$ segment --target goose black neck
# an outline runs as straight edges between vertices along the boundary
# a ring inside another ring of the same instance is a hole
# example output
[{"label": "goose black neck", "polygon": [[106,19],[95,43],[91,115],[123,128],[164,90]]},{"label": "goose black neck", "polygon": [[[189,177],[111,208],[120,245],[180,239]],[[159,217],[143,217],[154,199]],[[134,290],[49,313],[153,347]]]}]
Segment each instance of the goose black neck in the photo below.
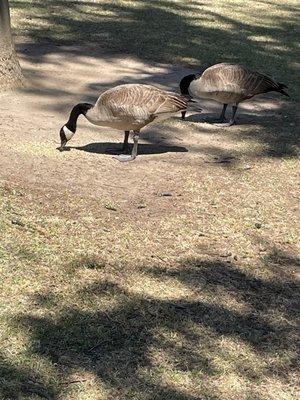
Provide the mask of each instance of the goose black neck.
[{"label": "goose black neck", "polygon": [[68,122],[66,123],[66,127],[75,133],[76,129],[77,123],[78,118],[80,114],[86,115],[87,111],[91,108],[93,107],[93,105],[88,103],[80,103],[76,105],[75,105],[72,110],[70,114]]},{"label": "goose black neck", "polygon": [[190,85],[191,82],[196,79],[196,75],[192,74],[188,75],[183,78],[182,79],[179,86],[180,86],[181,94],[184,95],[189,95],[189,93],[188,89]]}]

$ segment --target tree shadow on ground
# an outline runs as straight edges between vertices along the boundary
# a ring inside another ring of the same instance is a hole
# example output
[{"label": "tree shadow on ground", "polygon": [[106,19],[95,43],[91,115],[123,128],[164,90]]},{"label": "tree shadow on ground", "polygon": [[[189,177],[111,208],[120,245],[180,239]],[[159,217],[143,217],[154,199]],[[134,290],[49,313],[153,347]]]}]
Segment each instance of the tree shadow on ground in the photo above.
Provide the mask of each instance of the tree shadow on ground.
[{"label": "tree shadow on ground", "polygon": [[10,360],[0,353],[0,395],[1,399],[6,400],[18,400],[21,393],[30,397],[52,399],[54,395],[52,388],[39,381],[44,379],[39,377],[35,374],[33,374],[29,367],[25,368],[21,366],[13,366]]},{"label": "tree shadow on ground", "polygon": [[[299,297],[299,287],[293,280],[287,266],[295,264],[295,258],[285,253],[283,265],[277,251],[276,261],[271,256],[272,264],[266,256],[265,265],[272,270],[275,262],[281,266],[280,280],[275,270],[274,278],[265,279],[256,276],[249,270],[225,261],[194,259],[181,260],[177,266],[144,265],[137,268],[144,275],[170,286],[175,281],[189,290],[190,295],[182,299],[164,299],[145,293],[137,292],[124,286],[121,275],[131,271],[130,266],[119,270],[115,280],[112,275],[78,289],[77,300],[84,299],[89,301],[92,310],[82,309],[78,306],[62,308],[57,314],[40,317],[30,313],[17,316],[16,322],[30,337],[32,354],[42,357],[50,362],[65,380],[75,369],[89,371],[108,387],[117,399],[195,400],[203,397],[212,400],[221,399],[220,394],[206,383],[208,379],[221,375],[222,366],[215,362],[215,356],[228,358],[232,348],[246,346],[248,353],[235,355],[232,368],[245,378],[257,383],[265,376],[288,379],[288,374],[296,370],[297,363],[296,350],[296,329],[295,322]],[[97,268],[96,264],[91,265],[86,259],[76,260],[76,269]],[[181,374],[189,376],[190,382],[188,387],[178,385],[176,377]],[[231,350],[224,348],[222,342],[225,337],[232,342]],[[114,305],[109,308],[102,306],[108,298],[114,299]],[[249,388],[249,399],[258,398]],[[59,387],[52,387],[53,392],[59,393]],[[285,358],[284,367],[279,357]],[[273,357],[272,363],[268,363],[268,357]],[[242,308],[236,308],[232,304],[239,304]],[[101,262],[101,269],[106,268]]]},{"label": "tree shadow on ground", "polygon": [[[151,60],[155,62],[180,62],[187,60],[198,67],[201,65],[205,67],[219,61],[235,61],[258,67],[268,66],[270,73],[276,72],[280,74],[277,79],[284,77],[293,81],[292,71],[297,73],[297,69],[293,62],[297,50],[294,38],[297,28],[295,14],[296,8],[288,4],[278,4],[272,8],[268,7],[273,3],[261,1],[259,7],[250,11],[248,7],[228,3],[221,13],[219,9],[202,1],[176,2],[161,0],[146,2],[139,0],[129,2],[107,1],[94,2],[88,1],[69,1],[67,8],[64,2],[57,0],[36,1],[34,7],[28,6],[28,1],[12,0],[11,5],[18,12],[24,11],[30,14],[33,22],[29,21],[17,32],[36,41],[45,41],[45,37],[50,42],[59,44],[94,43],[107,54],[112,52],[131,55],[141,59]],[[271,11],[275,9],[281,11],[273,15]]]},{"label": "tree shadow on ground", "polygon": [[[173,119],[181,123],[182,130],[180,134],[184,140],[183,132],[197,131],[201,134],[206,133],[223,136],[225,134],[239,142],[250,142],[249,155],[254,155],[251,146],[251,142],[262,144],[262,149],[258,150],[255,155],[267,157],[297,157],[299,153],[299,143],[298,116],[295,105],[291,107],[289,103],[283,102],[277,94],[258,97],[250,102],[242,103],[239,108],[236,127],[225,128],[215,127],[214,131],[209,131],[203,122],[211,121],[219,116],[221,105],[216,103],[203,100],[191,107],[185,121],[180,121],[180,114]],[[78,102],[88,102],[94,104],[101,93],[111,87],[126,83],[132,83],[153,84],[161,88],[176,90],[180,77],[189,71],[178,66],[158,67],[163,69],[165,73],[158,72],[150,73],[150,66],[134,66],[127,67],[127,73],[125,77],[120,70],[120,77],[114,80],[102,78],[100,82],[91,82],[86,84],[79,93],[70,87],[62,88],[60,80],[55,84],[55,74],[51,73],[51,85],[47,84],[47,76],[36,72],[32,71],[34,82],[33,86],[25,89],[26,92],[43,97],[43,103],[39,102],[37,107],[45,113],[64,113],[64,119],[61,120],[61,124],[65,121],[72,107]],[[153,146],[157,141],[158,125],[153,125],[149,128],[153,134],[148,140]],[[203,108],[202,114],[195,111],[199,106]],[[57,100],[44,101],[48,98],[53,97]],[[177,127],[172,126],[172,131],[179,131]],[[193,123],[192,130],[188,122]],[[111,58],[106,58],[107,63]]]},{"label": "tree shadow on ground", "polygon": [[[126,76],[126,72],[120,68],[120,79],[106,81],[102,76],[98,82],[88,83],[77,98],[94,101],[103,90],[119,84],[136,82],[177,89],[180,78],[191,71],[175,64],[193,65],[194,72],[220,61],[238,62],[262,70],[289,85],[289,92],[292,98],[297,98],[297,69],[294,61],[296,52],[294,6],[282,4],[275,5],[281,12],[262,15],[262,10],[268,10],[270,3],[266,1],[259,2],[261,6],[252,10],[254,24],[247,22],[249,11],[235,4],[228,4],[226,9],[232,9],[232,14],[221,13],[214,7],[200,1],[182,2],[159,1],[145,2],[138,0],[131,2],[110,2],[70,1],[67,8],[62,1],[38,1],[32,11],[25,0],[12,1],[12,5],[17,11],[32,12],[31,17],[37,21],[37,25],[29,24],[23,34],[35,42],[44,41],[48,37],[48,44],[37,46],[28,42],[20,47],[22,57],[36,63],[53,62],[60,68],[64,68],[64,58],[92,69],[96,66],[88,60],[105,59],[105,69],[128,57],[153,66],[164,68],[164,73],[152,73],[142,67],[130,70],[131,76]],[[258,156],[287,157],[296,157],[299,140],[297,114],[297,108],[292,101],[281,101],[279,96],[276,117],[272,110],[262,109],[254,114],[249,112],[249,119],[239,112],[238,120],[244,125],[249,124],[249,130],[240,134],[238,140],[257,141],[266,147]],[[33,71],[35,84],[26,90],[38,94],[57,98],[54,109],[59,112],[68,110],[74,103],[74,94],[71,88],[63,88],[59,82],[59,89],[45,83],[46,77],[36,75],[37,71]],[[47,57],[52,54],[62,55],[62,60],[52,61]],[[89,43],[78,47],[73,43]],[[47,25],[52,28],[44,30]],[[254,101],[259,104],[259,98]],[[201,123],[198,131],[202,130]]]}]

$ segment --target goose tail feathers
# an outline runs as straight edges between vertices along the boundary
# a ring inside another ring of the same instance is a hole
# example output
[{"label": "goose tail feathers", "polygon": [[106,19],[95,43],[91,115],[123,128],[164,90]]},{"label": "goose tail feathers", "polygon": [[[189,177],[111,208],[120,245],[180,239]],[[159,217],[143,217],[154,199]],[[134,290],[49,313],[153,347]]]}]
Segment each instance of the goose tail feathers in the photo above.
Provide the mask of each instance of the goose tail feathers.
[{"label": "goose tail feathers", "polygon": [[287,89],[287,85],[280,83],[278,83],[279,89],[278,87],[278,92],[279,92],[284,95],[288,97],[290,97],[289,94],[283,89]]}]

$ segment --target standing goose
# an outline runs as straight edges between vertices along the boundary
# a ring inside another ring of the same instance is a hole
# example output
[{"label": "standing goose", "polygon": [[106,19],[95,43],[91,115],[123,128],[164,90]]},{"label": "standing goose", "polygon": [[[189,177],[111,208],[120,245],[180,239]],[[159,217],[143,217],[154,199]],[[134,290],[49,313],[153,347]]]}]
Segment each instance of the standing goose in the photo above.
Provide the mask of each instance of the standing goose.
[{"label": "standing goose", "polygon": [[69,121],[60,129],[61,146],[59,150],[63,150],[67,143],[76,132],[77,119],[82,113],[90,123],[97,125],[110,127],[116,129],[125,131],[124,141],[122,151],[126,152],[128,148],[128,139],[130,131],[133,131],[133,139],[134,143],[131,155],[122,154],[116,157],[119,161],[130,161],[136,158],[140,130],[148,124],[166,119],[173,114],[180,111],[185,111],[187,107],[187,99],[183,96],[148,85],[140,84],[123,84],[108,90],[101,94],[94,106],[88,103],[81,103],[74,106],[70,114]]},{"label": "standing goose", "polygon": [[[208,68],[200,75],[196,75],[192,74],[184,77],[180,83],[180,88],[182,95],[198,98],[205,98],[214,100],[223,104],[223,109],[219,120],[222,124],[225,120],[225,113],[228,104],[232,104],[232,115],[229,123],[222,126],[232,126],[235,122],[235,117],[237,109],[239,103],[259,94],[274,91],[279,92],[284,95],[289,97],[288,93],[284,90],[287,86],[274,80],[268,76],[259,72],[251,70],[243,66],[234,64],[224,63],[219,63]],[[182,111],[182,119],[184,119],[186,111]]]}]

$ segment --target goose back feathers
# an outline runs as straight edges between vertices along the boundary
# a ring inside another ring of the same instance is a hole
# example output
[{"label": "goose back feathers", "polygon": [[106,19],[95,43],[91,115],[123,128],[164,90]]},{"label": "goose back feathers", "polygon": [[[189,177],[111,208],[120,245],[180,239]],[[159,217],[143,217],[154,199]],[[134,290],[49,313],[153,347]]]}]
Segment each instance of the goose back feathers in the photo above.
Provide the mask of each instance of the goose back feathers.
[{"label": "goose back feathers", "polygon": [[89,110],[85,116],[92,123],[98,125],[111,127],[116,129],[127,130],[139,130],[148,124],[153,122],[157,122],[167,118],[176,112],[186,110],[187,106],[187,101],[185,97],[172,92],[161,90],[151,85],[135,84],[124,84],[108,90],[103,93],[98,99],[94,107]]}]

